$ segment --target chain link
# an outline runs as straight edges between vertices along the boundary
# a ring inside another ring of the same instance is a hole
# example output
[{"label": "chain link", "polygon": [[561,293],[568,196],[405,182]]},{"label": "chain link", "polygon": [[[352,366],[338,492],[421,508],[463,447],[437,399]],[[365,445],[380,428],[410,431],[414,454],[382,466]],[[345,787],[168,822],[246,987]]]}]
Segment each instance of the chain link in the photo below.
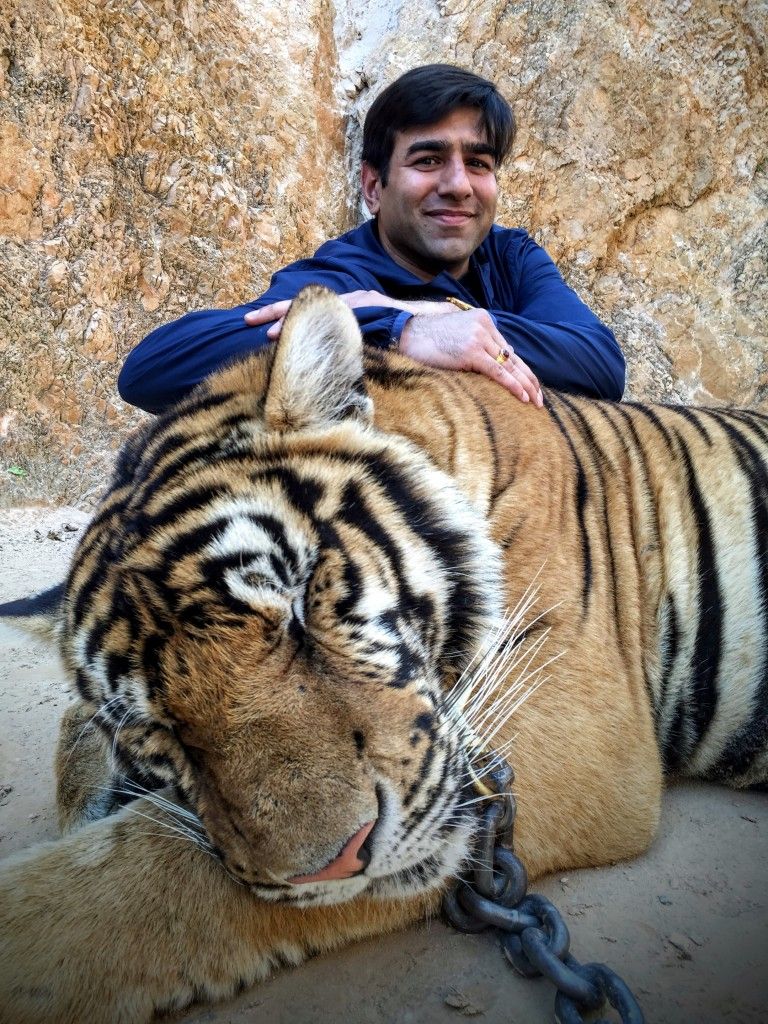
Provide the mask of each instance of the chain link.
[{"label": "chain link", "polygon": [[[607,1002],[619,1013],[622,1024],[644,1024],[644,1016],[629,988],[612,970],[601,964],[582,964],[569,953],[570,935],[562,916],[548,899],[538,894],[527,894],[528,879],[525,867],[512,850],[516,803],[509,789],[514,778],[511,766],[501,762],[483,777],[482,789],[490,799],[482,814],[473,852],[475,867],[460,878],[457,886],[446,894],[443,906],[445,915],[453,926],[464,932],[479,932],[491,927],[502,929],[501,943],[505,956],[516,971],[525,977],[546,977],[556,986],[555,1017],[558,1024],[584,1024],[583,1012],[599,1010]],[[610,1024],[602,1019],[593,1024]]]}]

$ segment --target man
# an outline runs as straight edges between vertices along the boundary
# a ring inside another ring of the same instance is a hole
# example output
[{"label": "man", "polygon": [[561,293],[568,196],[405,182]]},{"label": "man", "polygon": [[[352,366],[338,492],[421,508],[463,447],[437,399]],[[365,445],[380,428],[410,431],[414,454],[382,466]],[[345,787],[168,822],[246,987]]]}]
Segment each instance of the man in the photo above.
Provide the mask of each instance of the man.
[{"label": "man", "polygon": [[497,171],[510,149],[515,132],[512,111],[491,82],[451,65],[430,65],[410,70],[382,92],[371,107],[364,125],[362,192],[373,220],[321,246],[313,258],[299,261],[274,274],[269,290],[257,300],[234,309],[196,312],[155,330],[129,354],[117,384],[125,401],[159,413],[217,368],[276,339],[292,299],[306,284],[323,284],[340,294],[355,312],[366,342],[383,347],[393,347],[427,365],[482,372],[523,401],[542,406],[540,382],[575,393],[618,400],[624,387],[624,358],[612,334],[565,284],[550,257],[522,230],[496,227]]}]

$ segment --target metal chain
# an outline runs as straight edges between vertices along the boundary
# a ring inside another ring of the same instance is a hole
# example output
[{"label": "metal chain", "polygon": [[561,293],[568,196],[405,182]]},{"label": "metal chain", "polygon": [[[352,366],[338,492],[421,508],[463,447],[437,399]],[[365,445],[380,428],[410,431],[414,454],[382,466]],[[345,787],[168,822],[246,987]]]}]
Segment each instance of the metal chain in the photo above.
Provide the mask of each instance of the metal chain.
[{"label": "metal chain", "polygon": [[[501,943],[505,955],[515,970],[526,978],[545,976],[556,986],[555,1017],[557,1024],[584,1024],[583,1011],[591,1012],[602,1008],[607,1001],[619,1013],[622,1024],[644,1024],[643,1012],[626,984],[604,964],[582,964],[569,953],[570,935],[561,915],[549,900],[538,894],[527,894],[528,879],[525,867],[512,850],[516,803],[510,789],[514,774],[510,766],[503,763],[483,777],[484,789],[489,788],[489,804],[484,810],[473,854],[475,867],[460,878],[458,885],[445,895],[443,907],[449,922],[458,929],[467,932],[478,932],[492,926],[502,930]],[[610,1024],[604,1019],[593,1024]]]}]

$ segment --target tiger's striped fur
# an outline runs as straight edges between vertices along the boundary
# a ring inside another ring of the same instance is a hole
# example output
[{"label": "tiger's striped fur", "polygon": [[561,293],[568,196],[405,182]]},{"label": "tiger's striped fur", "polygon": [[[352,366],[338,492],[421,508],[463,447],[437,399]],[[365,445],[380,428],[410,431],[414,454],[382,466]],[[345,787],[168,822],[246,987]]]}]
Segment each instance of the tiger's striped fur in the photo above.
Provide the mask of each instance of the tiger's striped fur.
[{"label": "tiger's striped fur", "polygon": [[[468,853],[476,805],[466,795],[470,737],[492,737],[516,766],[520,813],[515,843],[531,874],[631,857],[646,848],[656,830],[663,772],[706,776],[740,786],[765,784],[768,683],[768,416],[736,410],[693,410],[608,403],[550,394],[545,411],[525,408],[483,377],[439,372],[375,350],[364,356],[353,316],[333,295],[311,288],[296,300],[277,347],[214,376],[174,410],[150,424],[122,450],[112,485],[79,547],[66,588],[60,629],[62,651],[81,700],[65,720],[59,757],[59,798],[66,837],[7,862],[0,870],[0,972],[13,1020],[147,1020],[155,1009],[223,995],[283,962],[402,925],[436,908],[442,887]],[[500,652],[500,678],[485,687],[464,682],[502,616],[525,596],[526,619]],[[328,877],[351,835],[373,820],[366,869],[343,877]],[[170,814],[168,835],[146,835],[146,815]],[[523,703],[515,696],[521,670],[536,685]],[[182,805],[152,791],[173,786]],[[43,935],[29,923],[46,919]]]}]

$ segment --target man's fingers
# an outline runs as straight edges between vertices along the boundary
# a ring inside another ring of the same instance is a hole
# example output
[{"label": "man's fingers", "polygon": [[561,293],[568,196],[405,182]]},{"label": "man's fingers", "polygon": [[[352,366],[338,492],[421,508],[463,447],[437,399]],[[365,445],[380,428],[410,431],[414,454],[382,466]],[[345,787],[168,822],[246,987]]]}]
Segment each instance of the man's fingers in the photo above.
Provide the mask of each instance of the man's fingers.
[{"label": "man's fingers", "polygon": [[513,354],[505,365],[507,372],[516,376],[518,380],[522,383],[529,396],[531,401],[539,408],[543,406],[543,396],[540,384],[536,376],[517,354]]},{"label": "man's fingers", "polygon": [[285,318],[284,315],[270,327],[267,332],[267,338],[271,340],[276,340],[280,336]]},{"label": "man's fingers", "polygon": [[[543,407],[543,397],[538,379],[502,336],[494,328],[493,339],[497,346],[491,353],[494,362],[501,366],[508,377],[518,383],[527,397],[521,400],[530,401],[537,407]],[[504,383],[503,377],[494,371],[494,378]],[[507,388],[520,397],[517,387]],[[500,358],[503,354],[507,355],[506,359]]]},{"label": "man's fingers", "polygon": [[531,401],[531,396],[521,380],[507,369],[505,364],[499,363],[496,357],[487,353],[481,372],[495,380],[526,404]]},{"label": "man's fingers", "polygon": [[497,347],[491,352],[483,350],[478,361],[472,368],[496,381],[513,394],[522,402],[532,404],[539,409],[543,406],[543,396],[536,377],[523,361],[513,354],[507,360],[499,361],[500,352],[509,351],[510,347],[504,342],[504,348]]},{"label": "man's fingers", "polygon": [[292,300],[282,300],[248,312],[244,317],[245,322],[250,326],[256,326],[275,321],[281,321],[287,313]]}]

